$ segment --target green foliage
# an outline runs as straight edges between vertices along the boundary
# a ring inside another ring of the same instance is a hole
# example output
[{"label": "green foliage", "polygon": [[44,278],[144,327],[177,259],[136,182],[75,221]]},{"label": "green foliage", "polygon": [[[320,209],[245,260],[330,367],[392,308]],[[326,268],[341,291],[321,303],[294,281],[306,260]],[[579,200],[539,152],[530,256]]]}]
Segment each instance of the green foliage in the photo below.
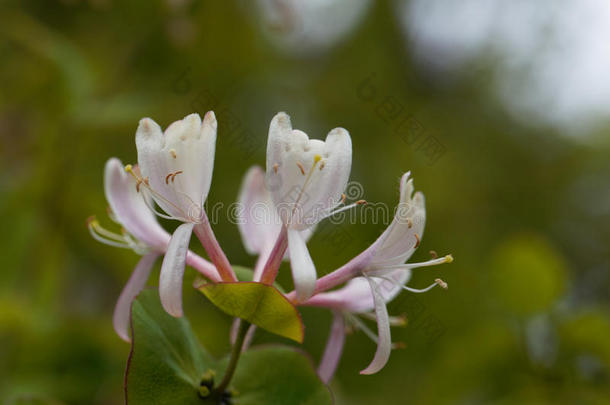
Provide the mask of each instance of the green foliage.
[{"label": "green foliage", "polygon": [[[165,313],[155,291],[146,290],[141,293],[132,306],[132,317],[133,339],[126,380],[127,404],[132,405],[155,405],[178,404],[182,405],[213,404],[219,401],[201,398],[200,389],[204,374],[222,376],[229,360],[215,361],[197,341],[186,318],[174,318]],[[321,405],[333,403],[330,392],[317,377],[308,359],[292,348],[270,346],[244,352],[238,364],[236,373],[230,385],[230,390],[235,396],[235,403],[246,405],[281,404]]]},{"label": "green foliage", "polygon": [[275,287],[253,282],[238,282],[236,283],[209,283],[201,285],[197,288],[215,305],[229,315],[243,319],[268,331],[293,340],[302,344],[304,337],[304,327],[299,313],[295,306],[286,299]]}]

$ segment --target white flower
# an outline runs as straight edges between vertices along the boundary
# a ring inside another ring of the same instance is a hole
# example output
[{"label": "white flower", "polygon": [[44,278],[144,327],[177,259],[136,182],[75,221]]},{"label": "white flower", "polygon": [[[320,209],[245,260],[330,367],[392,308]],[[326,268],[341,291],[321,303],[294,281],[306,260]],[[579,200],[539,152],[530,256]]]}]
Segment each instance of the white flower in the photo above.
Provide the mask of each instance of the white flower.
[{"label": "white flower", "polygon": [[[95,218],[88,220],[88,226],[93,237],[100,242],[116,247],[129,248],[142,256],[131,276],[121,293],[114,310],[113,321],[115,330],[122,339],[129,341],[129,319],[130,307],[133,300],[146,284],[153,266],[157,258],[165,252],[171,236],[162,228],[149,208],[150,202],[146,202],[140,193],[136,179],[125,172],[123,164],[117,158],[111,158],[106,163],[104,175],[104,187],[106,198],[109,204],[109,214],[114,221],[123,227],[123,231],[119,234],[103,228]],[[189,251],[186,260],[191,265],[199,270],[203,275],[212,280],[219,280],[217,272],[213,265]],[[139,171],[137,167],[132,169],[135,173]]]},{"label": "white flower", "polygon": [[[141,176],[132,173],[137,178],[139,188],[149,194],[165,212],[156,215],[184,222],[174,232],[162,264],[159,290],[162,304],[166,311],[176,317],[182,316],[182,282],[189,242],[194,228],[224,281],[231,281],[235,280],[231,267],[214,238],[203,207],[210,188],[213,172],[217,124],[214,113],[209,111],[202,122],[198,114],[193,114],[171,124],[164,133],[152,119],[146,118],[141,120],[136,133],[136,143]],[[132,170],[128,165],[127,170]]]},{"label": "white flower", "polygon": [[203,205],[206,199],[211,185],[214,163],[217,124],[214,113],[210,111],[205,115],[203,123],[198,114],[193,114],[171,124],[163,134],[159,125],[149,118],[142,119],[136,133],[136,142],[139,164],[145,189],[149,191],[156,203],[172,218],[187,223],[201,223],[203,214]]},{"label": "white flower", "polygon": [[[248,170],[243,180],[238,199],[238,226],[244,246],[249,254],[258,255],[257,263],[254,270],[253,281],[260,281],[264,267],[282,230],[282,222],[273,204],[271,195],[265,184],[265,171],[257,165]],[[313,235],[314,227],[302,231],[303,237],[306,241]],[[285,260],[290,256],[286,251]]]},{"label": "white flower", "polygon": [[[423,194],[418,192],[413,195],[414,188],[410,173],[406,173],[401,180],[401,191],[400,202],[392,222],[378,240],[360,255],[341,268],[321,278],[317,284],[315,292],[319,292],[303,305],[324,306],[345,314],[364,314],[374,309],[378,327],[378,336],[374,339],[378,345],[373,361],[360,374],[372,374],[381,370],[388,361],[392,347],[390,329],[391,319],[388,315],[386,306],[402,289],[417,293],[426,292],[438,285],[447,289],[447,284],[439,279],[425,289],[414,289],[404,285],[410,278],[412,269],[422,267],[453,262],[451,255],[421,263],[405,263],[419,246],[423,233],[425,222],[425,203]],[[325,372],[336,366],[336,360],[331,356],[323,362]],[[321,292],[340,284],[350,279],[346,286],[338,290],[325,293]],[[357,324],[366,331],[364,324]],[[339,338],[331,336],[331,340]],[[349,317],[352,321],[357,318]]]},{"label": "white flower", "polygon": [[325,141],[310,139],[304,132],[292,129],[289,115],[279,112],[272,120],[270,126],[267,153],[267,165],[266,182],[279,216],[287,231],[287,244],[291,254],[291,266],[298,299],[303,301],[312,295],[316,279],[316,269],[307,249],[305,240],[301,232],[311,227],[334,213],[352,207],[345,207],[335,211],[345,200],[343,193],[346,187],[351,169],[352,148],[350,135],[344,128],[334,128],[328,135]]}]

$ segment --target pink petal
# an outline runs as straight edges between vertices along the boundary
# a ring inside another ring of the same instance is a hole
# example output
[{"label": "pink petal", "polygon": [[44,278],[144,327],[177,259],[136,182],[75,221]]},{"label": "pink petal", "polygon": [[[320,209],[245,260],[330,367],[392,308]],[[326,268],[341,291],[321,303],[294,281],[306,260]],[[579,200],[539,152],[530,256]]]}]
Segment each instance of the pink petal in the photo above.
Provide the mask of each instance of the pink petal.
[{"label": "pink petal", "polygon": [[345,338],[345,325],[343,315],[338,311],[334,311],[334,315],[330,333],[324,353],[318,369],[318,374],[320,378],[325,384],[329,383],[335,373],[337,367],[342,354]]},{"label": "pink petal", "polygon": [[183,315],[182,306],[182,284],[185,267],[188,248],[194,224],[190,223],[185,223],[178,227],[172,236],[166,253],[162,263],[159,286],[159,291],[161,302],[166,312],[175,317],[180,317]]},{"label": "pink petal", "polygon": [[156,251],[145,255],[141,258],[123,289],[116,304],[113,316],[113,323],[116,333],[124,340],[128,342],[130,341],[129,331],[130,313],[131,304],[135,298],[145,286],[153,266],[159,255]]},{"label": "pink petal", "polygon": [[114,158],[110,158],[105,165],[104,180],[104,186],[106,197],[112,211],[118,220],[125,229],[137,239],[159,250],[164,250],[171,236],[160,226],[154,215],[145,202],[142,194],[137,192],[136,187],[136,181],[130,174],[126,173],[123,165],[120,160]]},{"label": "pink petal", "polygon": [[378,343],[376,352],[373,361],[363,370],[359,374],[368,375],[376,373],[382,369],[389,359],[391,351],[391,336],[389,318],[385,302],[379,290],[377,285],[371,278],[367,278],[374,298],[375,310],[377,320],[378,332]]}]

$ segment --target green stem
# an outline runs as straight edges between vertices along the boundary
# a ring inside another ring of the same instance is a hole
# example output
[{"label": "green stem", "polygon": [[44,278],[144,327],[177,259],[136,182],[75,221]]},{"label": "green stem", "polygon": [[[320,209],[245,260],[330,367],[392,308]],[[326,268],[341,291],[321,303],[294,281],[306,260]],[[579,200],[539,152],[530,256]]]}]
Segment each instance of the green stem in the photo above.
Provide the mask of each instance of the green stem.
[{"label": "green stem", "polygon": [[214,390],[218,394],[222,395],[227,388],[235,372],[242,351],[245,338],[250,325],[251,324],[241,319],[238,331],[236,340],[232,350],[230,361],[222,381]]}]

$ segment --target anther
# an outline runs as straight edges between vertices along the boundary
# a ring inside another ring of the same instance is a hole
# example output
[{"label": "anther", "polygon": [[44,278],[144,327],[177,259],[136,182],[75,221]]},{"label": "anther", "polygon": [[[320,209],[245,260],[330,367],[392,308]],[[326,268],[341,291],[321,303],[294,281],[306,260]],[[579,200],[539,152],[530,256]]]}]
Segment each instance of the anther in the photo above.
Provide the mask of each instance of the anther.
[{"label": "anther", "polygon": [[408,218],[407,221],[408,228],[411,229],[413,225],[412,219],[410,218]]},{"label": "anther", "polygon": [[368,204],[366,200],[360,200],[355,203],[357,205],[364,205]]},{"label": "anther", "polygon": [[165,178],[165,183],[168,184],[169,184],[169,180],[173,173],[169,173]]},{"label": "anther", "polygon": [[184,172],[180,170],[180,171],[175,172],[171,177],[172,184],[173,182],[174,184],[175,178],[178,174],[182,174]]},{"label": "anther", "polygon": [[416,234],[414,234],[414,235],[416,239],[416,243],[413,248],[416,249],[420,244],[420,237]]},{"label": "anther", "polygon": [[347,197],[345,193],[344,192],[341,196],[341,202],[343,205],[346,201]]},{"label": "anther", "polygon": [[91,215],[93,216],[89,216],[86,220],[86,225],[89,226],[96,226],[97,222],[95,215]]},{"label": "anther", "polygon": [[392,349],[394,350],[401,349],[405,349],[407,347],[405,342],[396,342],[392,344]]},{"label": "anther", "polygon": [[169,154],[173,157],[172,158],[176,159],[177,158],[177,154],[175,148],[174,150],[173,148],[169,150]]},{"label": "anther", "polygon": [[436,280],[435,278],[435,283],[441,287],[442,288],[446,290],[448,289],[448,284],[442,280],[438,278]]},{"label": "anther", "polygon": [[299,168],[302,174],[302,175],[306,175],[306,172],[304,167],[302,163],[301,162],[297,162],[296,164]]},{"label": "anther", "polygon": [[321,172],[324,168],[326,163],[327,162],[323,161],[322,162],[320,165],[319,171],[320,170]]},{"label": "anther", "polygon": [[273,169],[275,174],[279,173],[278,172],[279,166],[280,165],[276,163],[276,164],[273,165]]},{"label": "anther", "polygon": [[436,251],[432,250],[430,250],[429,253],[432,258],[433,259],[437,259],[438,257],[438,255]]}]

